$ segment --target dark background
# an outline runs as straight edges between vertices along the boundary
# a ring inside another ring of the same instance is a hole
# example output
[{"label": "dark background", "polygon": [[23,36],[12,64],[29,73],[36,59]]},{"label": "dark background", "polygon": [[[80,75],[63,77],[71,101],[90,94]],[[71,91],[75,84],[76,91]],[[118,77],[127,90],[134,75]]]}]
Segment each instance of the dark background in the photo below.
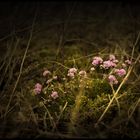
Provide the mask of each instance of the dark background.
[{"label": "dark background", "polygon": [[5,1],[0,2],[0,29],[1,29],[0,33],[0,37],[4,36],[8,34],[14,30],[17,30],[31,25],[35,14],[35,11],[37,11],[37,23],[41,23],[45,21],[46,25],[55,22],[56,18],[57,20],[66,21],[69,15],[71,16],[71,21],[74,17],[74,19],[82,19],[86,21],[89,17],[95,17],[95,16],[102,19],[105,15],[107,20],[108,18],[108,22],[111,20],[119,20],[123,15],[125,19],[126,18],[134,18],[131,20],[137,20],[140,16],[140,11],[139,13],[140,5],[138,2],[134,1],[133,2],[127,1],[129,2],[123,1],[90,1],[86,2],[86,1],[46,1],[30,1],[32,2],[26,1]]},{"label": "dark background", "polygon": [[[6,44],[4,42],[8,40],[14,36],[24,40],[23,42],[29,39],[29,35],[34,21],[33,39],[32,40],[34,46],[40,46],[36,44],[42,44],[39,42],[47,42],[55,43],[56,46],[58,46],[61,36],[63,36],[63,42],[73,39],[84,39],[90,42],[94,42],[102,46],[106,47],[106,43],[111,40],[116,41],[112,43],[115,44],[115,42],[120,43],[122,47],[126,46],[132,46],[132,43],[134,43],[138,35],[140,28],[140,4],[136,1],[104,1],[97,1],[38,1],[6,1],[0,2],[0,43]],[[2,53],[4,47],[1,44],[0,48]]]}]

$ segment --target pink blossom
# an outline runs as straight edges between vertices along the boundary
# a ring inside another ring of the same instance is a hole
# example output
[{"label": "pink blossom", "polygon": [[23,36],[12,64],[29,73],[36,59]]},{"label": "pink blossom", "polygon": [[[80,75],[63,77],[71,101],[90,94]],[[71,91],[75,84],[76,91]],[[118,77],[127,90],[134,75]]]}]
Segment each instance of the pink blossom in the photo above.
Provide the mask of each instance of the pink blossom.
[{"label": "pink blossom", "polygon": [[104,61],[102,67],[106,69],[110,68],[112,65],[112,63],[109,59],[108,61]]},{"label": "pink blossom", "polygon": [[126,75],[126,70],[124,69],[116,69],[115,72],[117,75],[121,77],[122,76]]},{"label": "pink blossom", "polygon": [[40,94],[42,89],[42,85],[38,83],[35,85],[35,86],[34,90],[35,94]]},{"label": "pink blossom", "polygon": [[67,75],[68,76],[72,78],[74,78],[75,74],[77,73],[77,69],[75,68],[70,68]]},{"label": "pink blossom", "polygon": [[77,69],[75,68],[70,68],[68,72],[71,73],[76,73],[77,71]]},{"label": "pink blossom", "polygon": [[109,78],[109,83],[112,84],[118,84],[118,82],[115,76],[113,75],[109,75],[108,80]]},{"label": "pink blossom", "polygon": [[99,61],[97,60],[93,60],[92,62],[93,63],[91,64],[95,66],[99,64]]},{"label": "pink blossom", "polygon": [[129,60],[125,60],[125,64],[126,62],[129,66],[130,65],[133,63]]},{"label": "pink blossom", "polygon": [[57,92],[56,91],[52,91],[51,97],[54,99],[58,98],[59,97]]},{"label": "pink blossom", "polygon": [[108,61],[104,61],[102,67],[106,69],[110,68],[111,67],[116,67],[116,64],[109,60]]},{"label": "pink blossom", "polygon": [[104,60],[100,57],[94,57],[92,63],[92,65],[96,66],[102,63],[103,61]]},{"label": "pink blossom", "polygon": [[86,77],[87,75],[86,71],[82,70],[79,72],[80,77],[81,76]]},{"label": "pink blossom", "polygon": [[46,76],[51,74],[52,73],[48,70],[46,70],[43,72],[43,76],[46,77]]}]

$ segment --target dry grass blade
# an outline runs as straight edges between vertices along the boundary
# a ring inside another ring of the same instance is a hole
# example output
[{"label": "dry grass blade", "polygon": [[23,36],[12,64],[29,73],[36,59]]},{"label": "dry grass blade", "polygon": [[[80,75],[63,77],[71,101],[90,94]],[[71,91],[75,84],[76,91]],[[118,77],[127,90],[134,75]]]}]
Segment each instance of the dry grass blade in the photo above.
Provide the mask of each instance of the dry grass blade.
[{"label": "dry grass blade", "polygon": [[136,109],[137,105],[138,106],[140,102],[140,97],[137,102],[135,104],[132,111],[131,110],[131,114],[130,112],[129,114],[130,110],[129,108],[128,117],[128,121],[129,121],[133,114]]},{"label": "dry grass blade", "polygon": [[56,126],[56,124],[53,118],[48,109],[45,105],[46,104],[42,103],[48,114],[50,122],[53,128],[57,127]]},{"label": "dry grass blade", "polygon": [[67,101],[62,109],[61,108],[60,115],[59,114],[58,118],[56,122],[56,125],[55,124],[52,131],[54,131],[56,128],[56,126],[59,122],[59,120],[60,120],[62,115],[64,111],[67,106],[68,102]]},{"label": "dry grass blade", "polygon": [[131,61],[132,61],[134,54],[135,48],[139,40],[140,36],[140,32],[139,32],[136,40],[134,45],[133,46],[131,57]]},{"label": "dry grass blade", "polygon": [[6,116],[11,102],[13,97],[18,84],[20,78],[22,73],[24,62],[29,48],[33,34],[34,24],[35,24],[36,14],[33,20],[32,28],[30,34],[30,35],[27,45],[23,58],[21,64],[19,74],[14,87],[11,94],[9,101],[6,108],[5,115],[3,116]]},{"label": "dry grass blade", "polygon": [[95,125],[96,128],[100,122],[103,118],[106,113],[110,107],[112,103],[117,96],[118,93],[125,82],[128,78],[131,72],[133,67],[130,67],[127,74],[124,78],[120,85],[119,86],[117,90],[114,94],[108,105],[100,117]]},{"label": "dry grass blade", "polygon": [[[116,102],[118,107],[119,113],[120,116],[120,105],[117,97],[115,97]],[[115,91],[112,84],[111,87],[113,92],[113,96],[115,93]]]}]

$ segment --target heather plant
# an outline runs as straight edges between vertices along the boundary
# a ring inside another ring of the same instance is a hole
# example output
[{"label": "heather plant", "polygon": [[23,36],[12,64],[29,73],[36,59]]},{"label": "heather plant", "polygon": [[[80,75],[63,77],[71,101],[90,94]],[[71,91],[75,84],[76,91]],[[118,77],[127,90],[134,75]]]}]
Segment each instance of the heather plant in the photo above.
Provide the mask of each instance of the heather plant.
[{"label": "heather plant", "polygon": [[[44,137],[70,137],[68,138],[77,137],[91,137],[98,138],[109,135],[113,136],[116,132],[109,133],[111,127],[112,131],[119,130],[124,131],[126,128],[131,132],[128,126],[130,125],[134,115],[137,115],[137,111],[139,103],[138,85],[132,83],[139,83],[138,79],[135,78],[138,72],[136,71],[140,66],[135,64],[140,58],[133,58],[126,53],[126,56],[112,51],[112,53],[100,51],[100,53],[96,54],[95,53],[84,56],[79,52],[67,57],[67,53],[64,60],[56,60],[48,59],[48,55],[44,55],[36,58],[36,53],[32,56],[34,59],[30,62],[35,61],[32,65],[27,67],[30,69],[24,69],[20,83],[16,90],[16,96],[14,95],[9,106],[13,105],[14,111],[10,107],[11,112],[7,110],[4,117],[8,114],[13,113],[14,115],[10,117],[10,121],[23,126],[19,133],[20,134],[22,133],[21,138],[26,132],[27,128],[32,131],[37,130],[32,134],[38,137],[46,136]],[[14,103],[17,101],[16,107],[14,109]],[[133,129],[137,134],[137,129]],[[135,134],[130,133],[131,137]],[[120,132],[116,133],[120,135]]]},{"label": "heather plant", "polygon": [[[88,63],[89,59],[87,59],[87,67],[77,67],[75,62],[74,65],[70,64],[70,67],[63,67],[61,73],[57,74],[56,70],[52,71],[46,68],[42,73],[42,77],[44,77],[42,83],[35,83],[35,87],[32,91],[33,98],[38,98],[38,108],[44,108],[40,115],[42,114],[42,118],[47,111],[48,116],[49,114],[49,119],[46,123],[50,124],[48,128],[53,131],[57,130],[58,127],[63,124],[62,121],[67,122],[67,126],[65,131],[76,134],[76,130],[75,125],[81,124],[83,120],[86,120],[89,116],[96,125],[98,119],[98,123],[102,120],[106,112],[102,117],[103,108],[101,112],[97,109],[99,106],[103,106],[109,102],[108,96],[111,98],[115,98],[117,105],[118,110],[121,110],[119,105],[118,100],[114,95],[116,92],[120,94],[126,90],[125,82],[121,89],[122,90],[117,91],[119,87],[124,79],[133,63],[130,59],[125,59],[121,62],[115,55],[111,54],[108,56],[101,57],[100,55],[90,58],[90,63]],[[99,98],[105,98],[101,100],[99,103]],[[89,115],[84,115],[87,113]],[[126,81],[127,83],[127,78]]]}]

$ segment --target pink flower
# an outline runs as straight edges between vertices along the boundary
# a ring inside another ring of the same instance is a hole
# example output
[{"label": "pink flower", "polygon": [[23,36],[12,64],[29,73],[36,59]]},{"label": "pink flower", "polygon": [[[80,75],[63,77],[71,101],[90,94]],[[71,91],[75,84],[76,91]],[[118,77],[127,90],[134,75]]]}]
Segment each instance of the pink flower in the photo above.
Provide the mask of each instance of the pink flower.
[{"label": "pink flower", "polygon": [[126,62],[129,66],[130,65],[133,63],[129,60],[125,60],[125,64]]},{"label": "pink flower", "polygon": [[46,77],[46,76],[51,74],[52,73],[48,70],[46,70],[43,72],[43,76]]},{"label": "pink flower", "polygon": [[93,60],[92,63],[92,65],[97,66],[99,64],[100,64],[98,60]]},{"label": "pink flower", "polygon": [[77,69],[75,68],[70,68],[68,72],[71,73],[76,73],[77,71]]},{"label": "pink flower", "polygon": [[82,70],[79,72],[80,77],[81,76],[84,77],[88,76],[87,75],[86,71]]},{"label": "pink flower", "polygon": [[124,69],[116,69],[115,72],[117,75],[121,77],[122,76],[126,75],[126,70]]},{"label": "pink flower", "polygon": [[35,94],[40,94],[42,89],[42,85],[38,83],[35,85],[35,86],[34,90]]},{"label": "pink flower", "polygon": [[94,57],[92,63],[92,65],[96,66],[102,63],[103,61],[104,60],[100,57]]},{"label": "pink flower", "polygon": [[77,73],[77,69],[75,68],[70,68],[67,75],[68,76],[72,78],[74,78],[76,73]]},{"label": "pink flower", "polygon": [[109,60],[108,61],[104,61],[102,67],[106,69],[110,68],[111,67],[116,67],[116,64]]},{"label": "pink flower", "polygon": [[112,84],[118,84],[118,82],[115,76],[113,75],[109,75],[108,80],[109,78],[109,83]]},{"label": "pink flower", "polygon": [[51,97],[54,99],[58,98],[59,97],[57,92],[56,91],[52,91]]}]

